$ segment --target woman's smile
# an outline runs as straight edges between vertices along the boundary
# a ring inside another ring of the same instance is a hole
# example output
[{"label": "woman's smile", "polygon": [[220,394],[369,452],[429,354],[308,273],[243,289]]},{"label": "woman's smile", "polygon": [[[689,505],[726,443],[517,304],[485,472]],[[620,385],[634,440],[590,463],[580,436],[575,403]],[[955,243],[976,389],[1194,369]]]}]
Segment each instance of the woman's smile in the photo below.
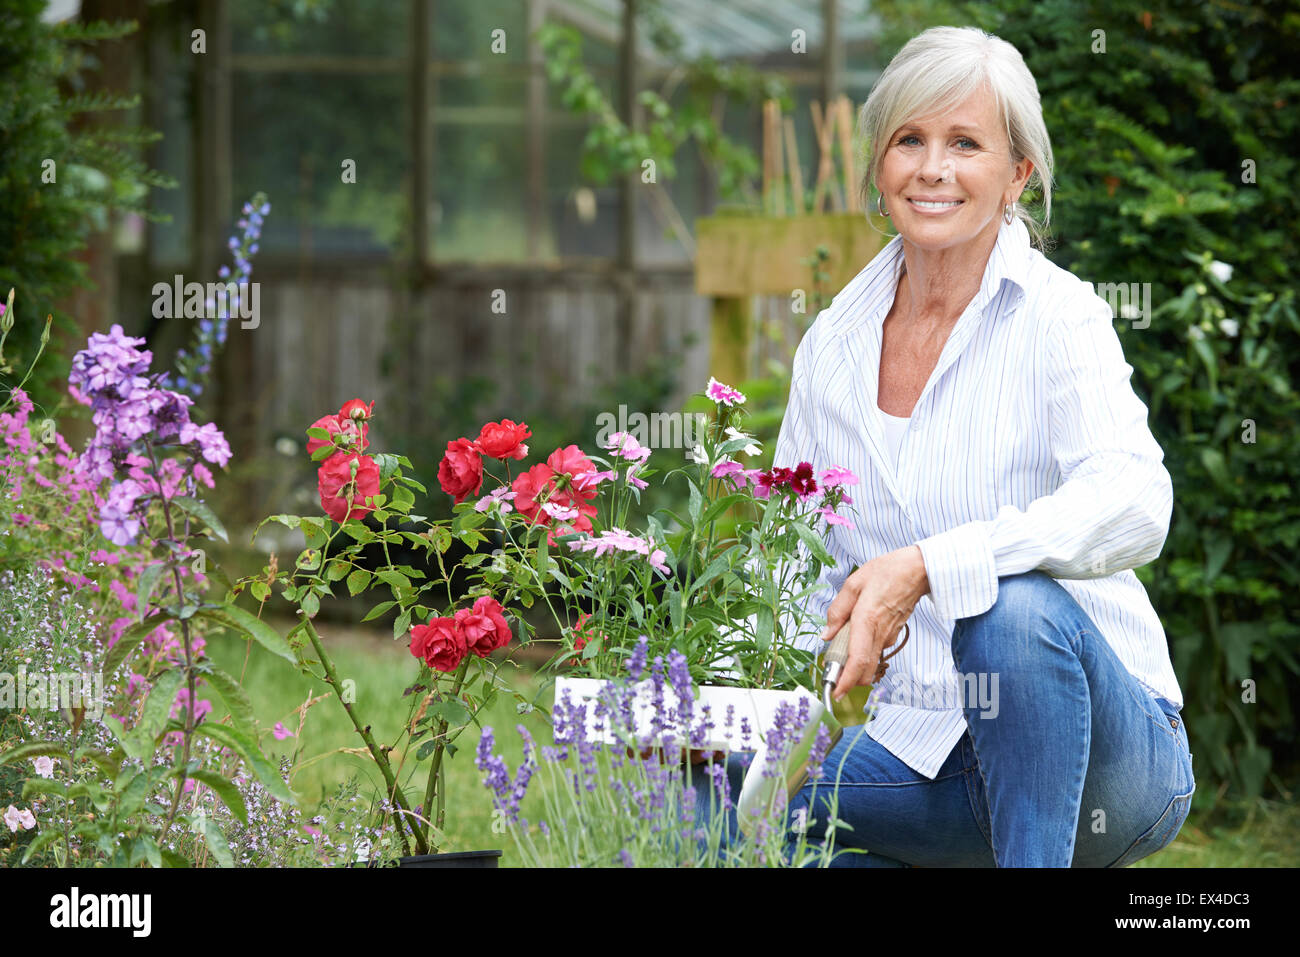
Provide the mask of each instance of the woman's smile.
[{"label": "woman's smile", "polygon": [[927,215],[941,215],[954,210],[963,205],[964,200],[936,199],[925,199],[917,197],[909,197],[908,202],[915,209]]}]

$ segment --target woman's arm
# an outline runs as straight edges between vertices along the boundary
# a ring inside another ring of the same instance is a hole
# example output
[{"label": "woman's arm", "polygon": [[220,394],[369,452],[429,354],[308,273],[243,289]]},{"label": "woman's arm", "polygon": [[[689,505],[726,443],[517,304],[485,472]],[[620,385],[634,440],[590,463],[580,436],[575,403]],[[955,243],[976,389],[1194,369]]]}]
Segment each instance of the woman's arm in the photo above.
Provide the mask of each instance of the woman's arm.
[{"label": "woman's arm", "polygon": [[1147,424],[1147,409],[1130,386],[1132,367],[1125,361],[1108,305],[1090,292],[1083,302],[1052,323],[1045,342],[1050,444],[1064,481],[1057,490],[1030,503],[1024,510],[1005,504],[992,520],[970,522],[919,541],[932,597],[939,614],[954,620],[982,613],[995,604],[999,577],[1040,569],[1057,578],[1085,579],[1101,577],[1148,563],[1159,554],[1167,536],[1172,507],[1172,485],[1161,451]]}]

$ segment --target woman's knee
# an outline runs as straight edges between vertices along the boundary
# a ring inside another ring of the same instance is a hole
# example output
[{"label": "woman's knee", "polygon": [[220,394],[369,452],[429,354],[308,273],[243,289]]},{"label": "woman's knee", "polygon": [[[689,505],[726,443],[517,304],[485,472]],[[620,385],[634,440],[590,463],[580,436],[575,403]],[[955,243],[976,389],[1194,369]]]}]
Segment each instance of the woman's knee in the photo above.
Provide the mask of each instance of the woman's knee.
[{"label": "woman's knee", "polygon": [[1041,653],[1052,653],[1074,645],[1081,612],[1074,600],[1055,579],[1040,570],[999,578],[998,596],[993,606],[983,613],[956,621],[952,636],[952,650],[957,667],[977,670],[984,665],[1013,665],[1017,660],[1026,661]]}]

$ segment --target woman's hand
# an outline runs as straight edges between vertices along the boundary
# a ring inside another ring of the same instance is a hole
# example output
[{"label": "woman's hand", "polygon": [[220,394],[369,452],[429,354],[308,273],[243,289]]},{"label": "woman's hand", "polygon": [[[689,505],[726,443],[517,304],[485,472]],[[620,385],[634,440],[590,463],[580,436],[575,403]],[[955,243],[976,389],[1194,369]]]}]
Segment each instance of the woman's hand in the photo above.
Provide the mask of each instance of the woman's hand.
[{"label": "woman's hand", "polygon": [[850,626],[850,649],[846,663],[832,694],[837,701],[856,685],[868,684],[875,674],[884,650],[896,642],[916,603],[930,589],[920,546],[913,545],[872,559],[851,573],[829,607],[827,626],[821,637],[824,642],[835,637],[847,621]]}]

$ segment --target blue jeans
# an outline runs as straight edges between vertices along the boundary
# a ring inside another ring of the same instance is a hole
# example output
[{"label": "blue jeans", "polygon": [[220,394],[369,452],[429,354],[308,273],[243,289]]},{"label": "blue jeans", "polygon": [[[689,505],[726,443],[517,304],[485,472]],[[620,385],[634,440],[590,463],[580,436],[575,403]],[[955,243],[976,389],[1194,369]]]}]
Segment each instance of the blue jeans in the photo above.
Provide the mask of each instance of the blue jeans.
[{"label": "blue jeans", "polygon": [[789,826],[803,826],[812,845],[824,839],[830,794],[837,794],[838,817],[853,829],[836,829],[833,866],[979,866],[1119,867],[1149,856],[1172,842],[1187,816],[1195,786],[1185,724],[1173,703],[1152,697],[1123,666],[1080,605],[1051,577],[1038,571],[1001,578],[996,604],[983,614],[955,622],[951,649],[958,672],[999,674],[997,717],[981,717],[982,705],[964,707],[968,726],[933,780],[918,774],[857,727],[847,728],[825,763],[825,779],[815,787],[806,784],[790,801]]}]

